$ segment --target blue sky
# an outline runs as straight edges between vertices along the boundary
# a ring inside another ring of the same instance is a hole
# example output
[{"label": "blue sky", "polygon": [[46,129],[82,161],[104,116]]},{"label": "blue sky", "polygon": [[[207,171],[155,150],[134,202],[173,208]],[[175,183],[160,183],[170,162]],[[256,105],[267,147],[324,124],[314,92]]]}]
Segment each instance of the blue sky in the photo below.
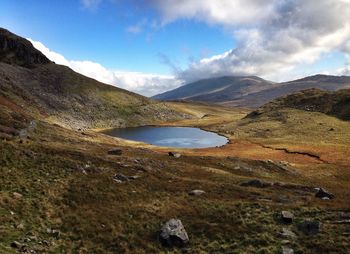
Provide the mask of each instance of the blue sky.
[{"label": "blue sky", "polygon": [[[234,45],[234,41],[219,28],[207,25],[203,23],[184,20],[162,27],[156,24],[156,16],[152,10],[130,3],[133,1],[124,1],[120,2],[106,1],[90,8],[84,6],[81,1],[65,0],[56,1],[30,0],[1,0],[0,21],[2,26],[24,37],[39,41],[51,49],[70,59],[87,59],[101,63],[108,68],[124,70],[156,73],[165,74],[170,72],[169,67],[163,63],[162,55],[166,56],[182,68],[186,67],[190,59],[198,59],[202,57],[218,54],[230,49]],[[132,27],[138,27],[139,31],[132,30]]]},{"label": "blue sky", "polygon": [[79,72],[104,82],[146,95],[152,95],[198,79],[227,75],[255,75],[275,81],[282,81],[319,73],[346,75],[350,73],[349,61],[350,45],[350,0],[318,0],[316,6],[313,0],[156,0],[62,0],[58,1],[36,0],[0,0],[0,26],[31,40],[36,47],[57,63],[66,65]]}]

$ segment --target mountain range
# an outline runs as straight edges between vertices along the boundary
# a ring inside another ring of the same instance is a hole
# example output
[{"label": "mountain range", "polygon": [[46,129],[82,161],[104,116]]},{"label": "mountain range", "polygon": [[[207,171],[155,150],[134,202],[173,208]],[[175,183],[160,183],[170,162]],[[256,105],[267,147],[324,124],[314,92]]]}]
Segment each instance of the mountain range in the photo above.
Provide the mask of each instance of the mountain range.
[{"label": "mountain range", "polygon": [[215,103],[228,106],[244,107],[249,108],[255,108],[263,105],[276,98],[306,89],[315,88],[331,91],[342,89],[350,88],[350,77],[346,76],[316,75],[292,81],[280,83],[271,82],[255,76],[228,76],[201,80],[187,84],[176,89],[154,96],[153,99],[164,100],[183,100],[201,102]]}]

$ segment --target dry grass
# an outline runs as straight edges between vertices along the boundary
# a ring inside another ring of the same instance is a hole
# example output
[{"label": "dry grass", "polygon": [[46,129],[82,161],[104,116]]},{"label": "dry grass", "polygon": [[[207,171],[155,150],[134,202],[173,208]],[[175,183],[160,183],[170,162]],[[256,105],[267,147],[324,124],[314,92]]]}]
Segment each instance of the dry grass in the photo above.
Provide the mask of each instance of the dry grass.
[{"label": "dry grass", "polygon": [[[178,159],[167,156],[168,149],[115,139],[92,131],[80,133],[42,122],[30,136],[22,142],[18,139],[0,142],[1,155],[0,202],[0,253],[13,253],[9,243],[16,241],[26,244],[28,248],[44,253],[179,253],[183,250],[163,248],[157,241],[157,231],[162,223],[173,217],[182,219],[191,240],[186,253],[280,253],[283,239],[277,235],[285,226],[278,220],[278,213],[282,210],[291,210],[296,216],[296,223],[288,227],[298,234],[297,238],[284,245],[290,246],[298,253],[346,253],[350,251],[348,236],[342,235],[350,230],[345,225],[331,223],[340,219],[342,211],[350,211],[349,168],[344,164],[345,158],[340,147],[346,147],[346,141],[335,142],[330,138],[315,150],[317,137],[308,136],[298,143],[297,139],[291,134],[284,139],[279,138],[284,128],[276,121],[271,121],[271,125],[277,126],[274,132],[267,137],[263,135],[257,137],[254,133],[269,124],[259,125],[236,120],[244,117],[244,111],[209,107],[205,105],[186,106],[187,110],[198,115],[209,115],[203,119],[181,121],[178,125],[197,126],[219,131],[231,138],[231,144],[216,149],[178,149],[184,155]],[[317,237],[307,237],[297,230],[296,224],[306,218],[321,220],[325,228]],[[320,153],[322,158],[326,158],[328,153],[337,153],[339,157],[327,164],[306,156],[265,148],[261,144],[276,147],[287,147],[293,150],[305,150]],[[256,178],[271,182],[284,182],[286,186],[275,186],[263,189],[239,186],[242,181]],[[313,192],[305,190],[303,186],[316,187],[326,187],[336,195],[336,200],[322,201],[315,198]],[[135,180],[121,184],[114,182],[113,175],[117,173],[142,176]],[[284,160],[290,162],[291,171],[285,171],[266,162],[267,158],[276,161]],[[123,156],[107,156],[107,151],[114,147],[122,147]],[[202,189],[207,192],[201,197],[188,196],[188,190]],[[59,239],[47,233],[47,228],[58,229],[61,233]],[[23,197],[19,199],[13,196],[13,192],[21,193]],[[347,124],[335,121],[337,128]],[[25,242],[33,234],[36,240]],[[178,103],[178,111],[184,106]],[[310,125],[304,128],[314,128]],[[320,131],[314,134],[321,135]]]}]

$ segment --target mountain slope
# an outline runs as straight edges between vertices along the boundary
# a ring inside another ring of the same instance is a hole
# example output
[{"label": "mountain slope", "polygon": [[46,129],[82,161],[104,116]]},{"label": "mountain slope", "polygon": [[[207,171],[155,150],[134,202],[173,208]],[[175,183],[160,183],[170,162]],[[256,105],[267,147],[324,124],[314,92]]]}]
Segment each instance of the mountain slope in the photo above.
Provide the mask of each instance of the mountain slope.
[{"label": "mountain slope", "polygon": [[[311,88],[317,88],[332,91],[343,89],[350,88],[350,77],[344,76],[337,76],[317,75],[293,81],[281,83],[273,83],[254,77],[227,77],[202,80],[186,85],[174,90],[155,96],[154,98],[165,100],[179,100],[177,99],[210,102],[231,106],[254,108],[258,107],[276,98],[287,95],[292,93]],[[210,86],[210,90],[206,89]]]},{"label": "mountain slope", "polygon": [[13,34],[6,30],[0,29],[0,106],[3,111],[11,106],[13,111],[20,112],[33,118],[44,118],[67,127],[82,128],[101,128],[105,127],[144,124],[171,119],[178,119],[184,115],[170,109],[163,103],[159,103],[142,96],[105,84],[79,74],[64,66],[57,65],[48,60],[44,55],[33,47],[30,42]]},{"label": "mountain slope", "polygon": [[267,81],[257,77],[252,76],[246,77],[238,77],[226,76],[224,77],[214,78],[202,80],[185,85],[171,91],[166,92],[152,97],[156,99],[167,100],[188,100],[209,102],[218,103],[241,97],[242,96],[249,94],[253,92],[257,92],[274,86],[274,83]]}]

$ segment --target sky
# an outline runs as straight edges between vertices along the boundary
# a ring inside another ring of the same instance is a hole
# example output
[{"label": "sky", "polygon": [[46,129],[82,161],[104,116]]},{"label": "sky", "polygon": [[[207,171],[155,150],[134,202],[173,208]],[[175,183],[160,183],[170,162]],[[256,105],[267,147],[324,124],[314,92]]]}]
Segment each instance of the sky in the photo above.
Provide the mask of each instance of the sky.
[{"label": "sky", "polygon": [[103,82],[148,96],[157,94],[197,80],[228,75],[253,75],[277,82],[286,81],[320,73],[335,75],[350,75],[350,0],[55,0],[0,0],[0,26],[30,40],[36,48],[58,64],[66,65],[78,72]]}]

